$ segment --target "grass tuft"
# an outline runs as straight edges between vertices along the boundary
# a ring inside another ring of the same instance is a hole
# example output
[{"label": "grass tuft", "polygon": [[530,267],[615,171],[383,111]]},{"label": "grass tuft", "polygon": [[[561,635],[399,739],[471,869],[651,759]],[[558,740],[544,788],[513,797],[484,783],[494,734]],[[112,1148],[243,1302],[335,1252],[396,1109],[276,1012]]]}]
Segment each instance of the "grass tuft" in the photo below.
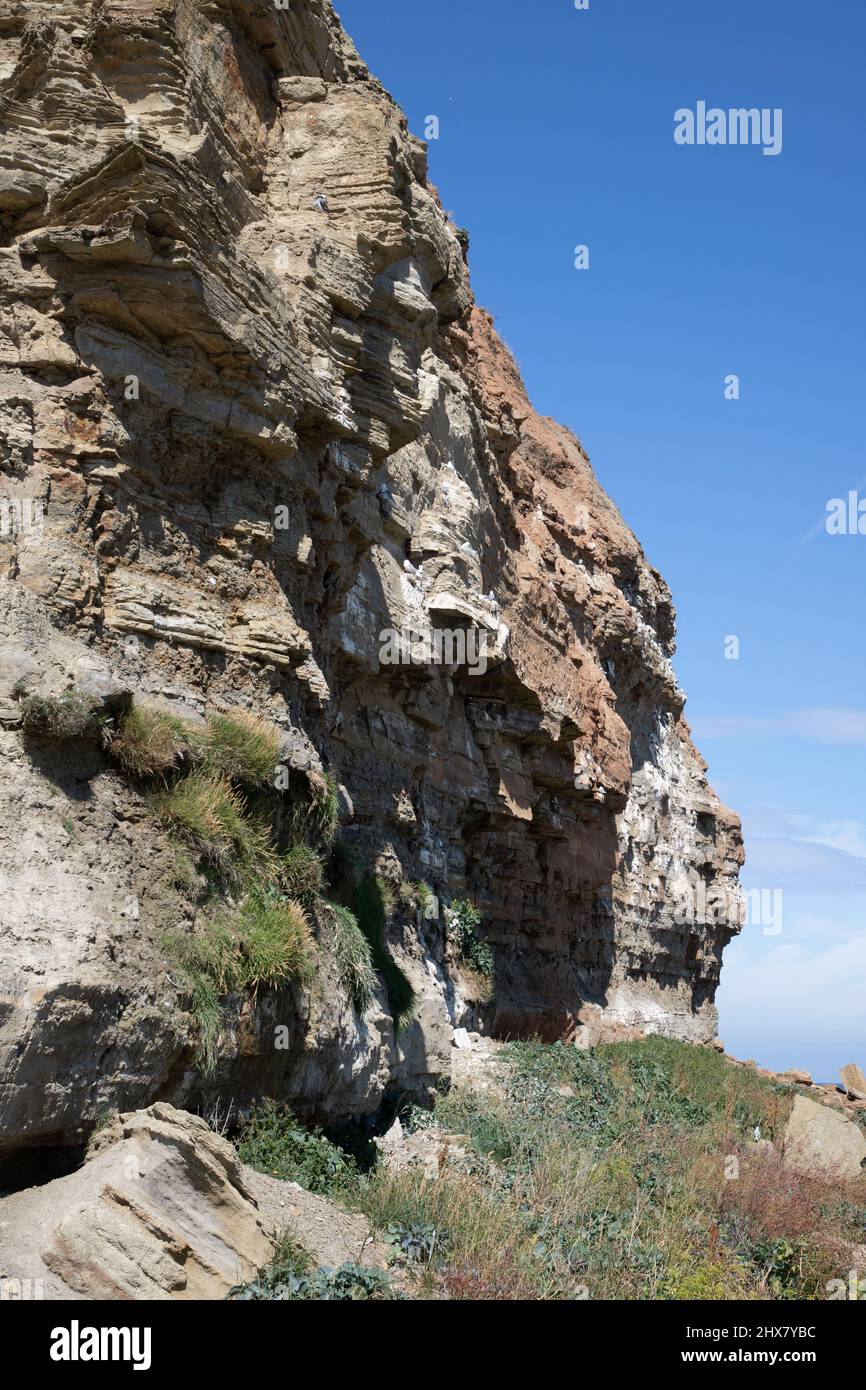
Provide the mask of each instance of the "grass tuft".
[{"label": "grass tuft", "polygon": [[179,971],[198,1027],[197,1061],[204,1074],[211,1075],[215,1069],[224,998],[235,991],[309,984],[314,972],[315,946],[306,916],[300,904],[257,891],[248,895],[234,914],[211,919],[204,930],[196,934],[170,933],[163,938],[164,947]]},{"label": "grass tuft", "polygon": [[235,710],[230,713],[210,715],[207,720],[207,730],[203,741],[202,754],[206,771],[241,786],[263,788],[273,788],[281,740],[280,732],[275,726],[244,710]]},{"label": "grass tuft", "polygon": [[351,910],[341,904],[327,903],[332,928],[334,954],[340,979],[349,997],[359,1013],[363,1013],[375,994],[377,982],[370,943],[360,928],[357,917]]},{"label": "grass tuft", "polygon": [[288,894],[303,901],[314,901],[320,896],[324,877],[324,866],[318,852],[307,844],[299,842],[292,845],[280,859],[278,867],[279,886]]},{"label": "grass tuft", "polygon": [[134,704],[125,717],[119,729],[110,740],[109,751],[126,773],[136,778],[164,776],[176,770],[184,754],[189,752],[194,743],[191,725],[171,713],[152,706]]},{"label": "grass tuft", "polygon": [[100,725],[96,712],[99,702],[92,697],[80,691],[69,689],[57,697],[34,695],[28,695],[21,700],[22,722],[25,732],[48,738],[69,739],[93,734]]},{"label": "grass tuft", "polygon": [[278,862],[268,821],[249,814],[244,798],[226,779],[200,769],[180,779],[166,790],[152,796],[151,805],[158,818],[183,841],[228,885],[234,888],[248,886],[259,880],[272,881],[276,874]]}]

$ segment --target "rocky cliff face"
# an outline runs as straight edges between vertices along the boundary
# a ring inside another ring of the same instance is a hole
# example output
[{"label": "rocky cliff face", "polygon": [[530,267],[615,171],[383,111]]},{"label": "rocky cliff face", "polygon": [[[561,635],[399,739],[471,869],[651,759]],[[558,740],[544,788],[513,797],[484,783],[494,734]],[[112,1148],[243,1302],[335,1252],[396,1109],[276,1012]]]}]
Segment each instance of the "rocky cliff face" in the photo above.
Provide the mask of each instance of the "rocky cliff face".
[{"label": "rocky cliff face", "polygon": [[[37,746],[22,736],[16,694],[117,686],[187,712],[246,707],[280,725],[293,769],[331,772],[340,783],[345,837],[383,880],[423,880],[436,897],[427,918],[393,916],[390,944],[417,991],[417,1019],[396,1039],[384,996],[362,1017],[338,997],[324,952],[318,984],[303,998],[242,1000],[227,1022],[217,1087],[237,1099],[270,1091],[319,1116],[374,1112],[392,1092],[422,1094],[447,1068],[453,1026],[476,1016],[448,949],[441,908],[463,895],[476,902],[497,961],[492,1029],[554,1037],[621,1024],[703,1041],[713,1035],[721,951],[739,923],[740,827],[708,787],[671,666],[675,620],[668,589],[596,481],[579,441],[530,407],[514,361],[470,296],[465,235],[450,224],[427,177],[425,148],[358,56],[326,0],[294,0],[290,11],[242,0],[0,0],[0,458],[5,517],[0,547],[0,1137],[6,1145],[78,1143],[106,1105],[124,1109],[197,1095],[189,1023],[160,945],[165,928],[193,923],[171,884],[172,847],[96,745]],[[273,1026],[288,1024],[292,1046],[274,1051]]]}]

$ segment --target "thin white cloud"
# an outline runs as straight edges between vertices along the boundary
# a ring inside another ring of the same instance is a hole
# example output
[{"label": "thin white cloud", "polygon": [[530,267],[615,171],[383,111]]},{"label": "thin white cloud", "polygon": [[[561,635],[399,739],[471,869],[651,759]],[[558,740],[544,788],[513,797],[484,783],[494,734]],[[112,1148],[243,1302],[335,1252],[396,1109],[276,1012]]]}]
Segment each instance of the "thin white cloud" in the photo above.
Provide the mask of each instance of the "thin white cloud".
[{"label": "thin white cloud", "polygon": [[770,738],[797,738],[816,743],[840,746],[866,746],[866,710],[847,708],[803,708],[784,715],[763,717],[759,716],[697,715],[690,720],[696,741],[725,740],[735,739],[741,741],[756,738],[765,741]]},{"label": "thin white cloud", "polygon": [[[837,943],[824,950],[792,949],[791,944],[771,945],[759,957],[731,950],[726,959],[718,1001],[724,1023],[742,1029],[756,1039],[791,1040],[792,1063],[808,1048],[827,1042],[841,1042],[850,1051],[855,1046],[866,1062],[866,1026],[863,1003],[866,992],[866,938],[861,936]],[[768,1010],[771,999],[777,1006]]]},{"label": "thin white cloud", "polygon": [[866,892],[866,859],[825,844],[807,840],[746,835],[746,865],[743,875],[745,886],[782,889],[786,892],[832,894]]}]

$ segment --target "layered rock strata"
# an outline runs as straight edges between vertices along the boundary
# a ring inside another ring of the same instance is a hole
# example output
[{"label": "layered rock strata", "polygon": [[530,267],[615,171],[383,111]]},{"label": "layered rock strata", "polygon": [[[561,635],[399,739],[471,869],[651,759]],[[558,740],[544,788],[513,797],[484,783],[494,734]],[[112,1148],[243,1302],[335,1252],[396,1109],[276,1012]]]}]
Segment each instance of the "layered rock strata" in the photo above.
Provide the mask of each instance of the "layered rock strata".
[{"label": "layered rock strata", "polygon": [[[344,831],[359,859],[387,879],[425,881],[435,898],[425,921],[393,919],[390,944],[417,991],[416,1021],[397,1039],[383,994],[363,1019],[339,995],[326,965],[310,997],[239,1002],[224,1042],[220,1084],[235,1097],[271,1092],[323,1117],[375,1112],[390,1095],[421,1095],[448,1071],[452,1028],[472,1019],[446,940],[441,907],[464,895],[476,902],[496,958],[494,1031],[557,1037],[608,1027],[651,1029],[702,1042],[713,1036],[721,951],[739,924],[740,826],[709,789],[673,671],[674,613],[668,589],[599,485],[578,439],[532,410],[513,359],[470,294],[465,234],[451,223],[428,179],[425,147],[357,54],[326,0],[294,0],[290,10],[241,0],[1,0],[0,16],[0,467],[4,506],[0,558],[0,1140],[7,1145],[80,1143],[106,1104],[125,1110],[195,1094],[190,1022],[162,953],[161,934],[191,919],[171,887],[172,847],[97,746],[38,747],[21,735],[17,696],[94,682],[193,713],[243,706],[279,724],[293,769],[331,772],[341,785]],[[293,1047],[275,1055],[271,1039],[277,1022],[289,1021]]]}]

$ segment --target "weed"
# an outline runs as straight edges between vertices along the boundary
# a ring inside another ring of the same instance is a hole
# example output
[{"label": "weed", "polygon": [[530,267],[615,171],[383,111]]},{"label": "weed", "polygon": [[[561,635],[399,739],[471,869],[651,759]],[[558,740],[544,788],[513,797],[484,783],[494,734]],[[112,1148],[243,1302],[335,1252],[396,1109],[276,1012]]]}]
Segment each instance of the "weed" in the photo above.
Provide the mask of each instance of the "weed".
[{"label": "weed", "polygon": [[494,975],[494,957],[490,945],[477,935],[481,917],[476,907],[467,898],[451,903],[448,914],[449,932],[460,960],[473,972],[489,980]]},{"label": "weed", "polygon": [[96,714],[99,702],[92,697],[70,688],[57,697],[33,695],[27,695],[21,701],[23,730],[28,733],[60,740],[87,736],[96,732],[100,726],[100,721]]},{"label": "weed", "polygon": [[234,710],[229,713],[210,715],[207,720],[207,728],[202,747],[202,755],[206,771],[244,787],[273,788],[281,740],[280,731],[273,725],[244,710]]},{"label": "weed", "polygon": [[180,971],[198,1029],[197,1061],[205,1076],[215,1071],[224,997],[238,990],[256,990],[261,987],[277,989],[290,985],[310,983],[314,967],[314,946],[307,919],[298,903],[269,896],[259,890],[248,895],[234,915],[225,914],[209,921],[204,931],[194,934],[170,933],[164,937],[164,947]]},{"label": "weed", "polygon": [[354,1162],[318,1129],[310,1131],[302,1126],[287,1108],[279,1106],[271,1099],[254,1109],[238,1137],[237,1146],[241,1160],[259,1171],[284,1180],[293,1181],[315,1193],[325,1194],[343,1190],[351,1183],[357,1172]]},{"label": "weed", "polygon": [[333,934],[334,954],[341,982],[359,1013],[363,1013],[375,994],[376,978],[370,942],[360,928],[357,917],[351,910],[339,904],[327,903]]},{"label": "weed", "polygon": [[293,827],[296,839],[308,839],[315,845],[330,848],[334,843],[339,823],[339,794],[337,782],[331,773],[321,774],[315,771],[305,773],[307,795],[296,799],[292,813]]},{"label": "weed", "polygon": [[151,805],[158,818],[177,835],[231,887],[241,887],[261,879],[271,882],[276,872],[277,860],[268,823],[249,814],[243,797],[226,779],[198,769],[151,798]]},{"label": "weed", "polygon": [[312,901],[318,898],[323,887],[324,869],[320,855],[310,845],[300,842],[292,845],[279,861],[278,874],[280,887],[290,896],[305,901]]}]

